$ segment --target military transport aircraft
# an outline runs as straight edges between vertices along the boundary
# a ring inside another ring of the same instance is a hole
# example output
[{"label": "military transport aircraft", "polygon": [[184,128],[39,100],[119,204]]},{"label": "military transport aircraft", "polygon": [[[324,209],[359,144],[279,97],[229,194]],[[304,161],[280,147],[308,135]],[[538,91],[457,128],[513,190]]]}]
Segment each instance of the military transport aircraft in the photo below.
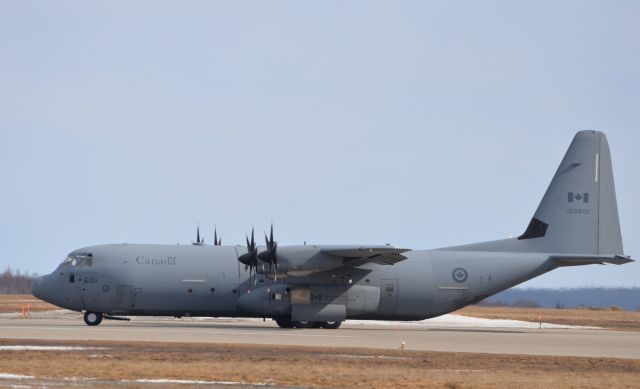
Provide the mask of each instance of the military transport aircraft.
[{"label": "military transport aircraft", "polygon": [[58,306],[83,313],[86,325],[99,325],[103,319],[125,319],[129,315],[273,318],[282,328],[305,327],[338,328],[344,319],[423,320],[453,311],[559,267],[594,264],[624,264],[632,261],[623,251],[609,148],[605,135],[596,131],[581,131],[576,134],[533,217],[522,235],[515,238],[429,250],[412,250],[384,245],[318,245],[278,246],[273,236],[273,225],[264,246],[256,245],[253,230],[245,246],[223,246],[216,233],[213,245],[205,245],[199,235],[194,245],[111,244],[87,247],[72,252],[53,273],[38,278],[33,285],[33,295]]}]

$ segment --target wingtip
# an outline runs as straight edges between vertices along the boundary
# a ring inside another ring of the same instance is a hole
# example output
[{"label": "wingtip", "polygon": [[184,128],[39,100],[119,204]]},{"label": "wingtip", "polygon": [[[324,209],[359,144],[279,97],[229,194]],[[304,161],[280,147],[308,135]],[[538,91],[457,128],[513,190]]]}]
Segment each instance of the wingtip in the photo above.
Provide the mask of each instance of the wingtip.
[{"label": "wingtip", "polygon": [[629,256],[617,255],[615,255],[615,258],[619,260],[618,263],[621,264],[631,263],[636,261]]}]

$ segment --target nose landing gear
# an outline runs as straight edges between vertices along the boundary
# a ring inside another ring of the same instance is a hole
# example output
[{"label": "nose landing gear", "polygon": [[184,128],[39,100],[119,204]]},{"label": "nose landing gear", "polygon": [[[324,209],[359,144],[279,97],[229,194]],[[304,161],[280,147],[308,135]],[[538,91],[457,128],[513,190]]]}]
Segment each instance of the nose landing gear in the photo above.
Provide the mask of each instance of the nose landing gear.
[{"label": "nose landing gear", "polygon": [[88,310],[84,315],[84,322],[89,326],[96,326],[98,325],[102,322],[103,316],[101,313],[89,312]]}]

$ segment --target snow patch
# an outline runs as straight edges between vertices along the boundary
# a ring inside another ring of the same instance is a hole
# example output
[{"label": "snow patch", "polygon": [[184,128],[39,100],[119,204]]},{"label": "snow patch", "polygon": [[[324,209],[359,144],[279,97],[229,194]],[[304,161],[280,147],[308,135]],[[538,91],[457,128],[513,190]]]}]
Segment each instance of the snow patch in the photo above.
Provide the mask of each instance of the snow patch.
[{"label": "snow patch", "polygon": [[245,382],[225,381],[213,381],[195,380],[173,379],[139,379],[137,380],[120,380],[120,382],[129,383],[137,383],[160,384],[177,384],[200,385],[241,385],[262,386],[266,386],[270,384],[264,383],[249,383]]},{"label": "snow patch", "polygon": [[63,346],[42,346],[20,345],[0,345],[0,351],[71,351],[98,350],[102,350],[107,349],[100,347],[85,347]]},{"label": "snow patch", "polygon": [[406,357],[385,356],[379,355],[362,355],[342,354],[327,354],[324,356],[337,358],[358,359],[370,359],[393,360],[407,360],[410,358]]},{"label": "snow patch", "polygon": [[34,377],[32,376],[22,375],[6,373],[0,373],[0,379],[15,379],[19,380],[24,379],[33,379]]},{"label": "snow patch", "polygon": [[516,320],[496,319],[490,319],[471,317],[454,314],[448,314],[437,317],[420,321],[378,321],[348,320],[344,324],[359,325],[396,325],[417,326],[425,328],[440,328],[444,327],[463,328],[510,328],[533,329],[543,328],[550,329],[599,329],[599,327],[576,326],[545,323],[532,322]]}]

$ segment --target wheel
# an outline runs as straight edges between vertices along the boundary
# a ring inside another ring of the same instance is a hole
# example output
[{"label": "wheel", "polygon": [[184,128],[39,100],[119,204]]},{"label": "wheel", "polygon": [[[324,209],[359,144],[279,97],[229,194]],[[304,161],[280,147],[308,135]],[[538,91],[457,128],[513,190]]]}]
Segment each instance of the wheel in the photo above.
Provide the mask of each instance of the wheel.
[{"label": "wheel", "polygon": [[286,318],[276,318],[274,319],[280,328],[294,328],[294,324],[290,319]]},{"label": "wheel", "polygon": [[101,313],[89,312],[85,312],[84,317],[84,319],[85,323],[89,326],[96,326],[100,324],[102,320],[103,317]]},{"label": "wheel", "polygon": [[343,321],[335,321],[331,322],[321,322],[321,327],[325,329],[335,329],[339,328],[342,322]]}]

